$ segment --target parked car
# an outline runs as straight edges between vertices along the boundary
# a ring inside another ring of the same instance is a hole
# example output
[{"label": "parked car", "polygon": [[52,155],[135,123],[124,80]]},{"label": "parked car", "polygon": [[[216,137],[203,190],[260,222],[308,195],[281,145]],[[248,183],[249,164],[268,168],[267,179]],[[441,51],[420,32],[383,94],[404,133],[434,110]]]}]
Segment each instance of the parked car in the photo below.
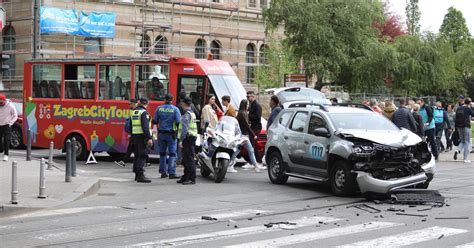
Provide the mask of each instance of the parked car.
[{"label": "parked car", "polygon": [[283,184],[287,182],[289,176],[323,182],[329,184],[334,194],[339,195],[352,195],[358,190],[363,194],[387,194],[397,189],[413,186],[427,188],[434,175],[435,161],[428,149],[427,143],[411,131],[404,129],[400,129],[387,119],[381,115],[366,109],[364,105],[340,106],[325,105],[310,103],[295,103],[281,111],[268,130],[268,141],[266,145],[266,159],[270,181],[276,184]]},{"label": "parked car", "polygon": [[24,148],[23,138],[22,133],[23,113],[23,103],[20,101],[12,99],[11,101],[15,107],[16,111],[17,111],[18,117],[17,121],[12,125],[11,134],[10,144],[10,148],[17,149]]},{"label": "parked car", "polygon": [[301,87],[283,87],[281,88],[275,88],[266,90],[267,93],[272,94],[277,96],[280,102],[280,104],[283,108],[287,108],[290,104],[295,103],[317,103],[325,105],[331,104],[331,103],[322,92],[311,88]]}]

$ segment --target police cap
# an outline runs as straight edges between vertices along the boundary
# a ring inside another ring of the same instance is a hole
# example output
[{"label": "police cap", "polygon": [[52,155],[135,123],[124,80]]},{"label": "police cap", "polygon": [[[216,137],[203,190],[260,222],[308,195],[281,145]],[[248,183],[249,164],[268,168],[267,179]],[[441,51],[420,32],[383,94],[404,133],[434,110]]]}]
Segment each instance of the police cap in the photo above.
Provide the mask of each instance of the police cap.
[{"label": "police cap", "polygon": [[191,104],[192,103],[192,99],[188,96],[185,97],[181,100],[186,104]]},{"label": "police cap", "polygon": [[148,100],[149,101],[146,97],[141,97],[140,99],[139,97],[139,102],[142,104],[148,104]]},{"label": "police cap", "polygon": [[172,95],[168,93],[167,95],[166,93],[165,100],[168,101],[172,101],[173,100],[173,96]]}]

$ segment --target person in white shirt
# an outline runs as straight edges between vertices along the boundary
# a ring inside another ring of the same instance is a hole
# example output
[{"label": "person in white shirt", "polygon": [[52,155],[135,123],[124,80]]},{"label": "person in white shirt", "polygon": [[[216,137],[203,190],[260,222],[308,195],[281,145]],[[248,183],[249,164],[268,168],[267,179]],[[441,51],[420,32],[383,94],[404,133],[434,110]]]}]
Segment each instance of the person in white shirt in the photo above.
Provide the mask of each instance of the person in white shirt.
[{"label": "person in white shirt", "polygon": [[10,142],[11,136],[11,127],[16,121],[18,117],[17,112],[12,102],[7,99],[5,95],[0,95],[0,153],[4,152],[3,161],[8,161],[9,149]]}]

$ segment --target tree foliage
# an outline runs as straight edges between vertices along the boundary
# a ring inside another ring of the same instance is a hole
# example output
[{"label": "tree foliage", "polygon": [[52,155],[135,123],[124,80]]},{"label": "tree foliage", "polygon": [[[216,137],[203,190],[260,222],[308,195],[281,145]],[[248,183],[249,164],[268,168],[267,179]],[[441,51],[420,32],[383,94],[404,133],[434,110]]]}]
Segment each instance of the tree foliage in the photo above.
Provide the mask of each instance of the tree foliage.
[{"label": "tree foliage", "polygon": [[408,33],[411,35],[419,35],[420,33],[420,25],[419,23],[421,15],[418,4],[419,0],[407,0],[407,3],[405,11],[406,11],[406,18]]},{"label": "tree foliage", "polygon": [[464,17],[463,18],[463,13],[453,7],[450,7],[447,14],[445,16],[442,24],[439,31],[441,36],[446,39],[451,43],[454,50],[456,51],[458,47],[464,43],[468,42],[471,36]]}]

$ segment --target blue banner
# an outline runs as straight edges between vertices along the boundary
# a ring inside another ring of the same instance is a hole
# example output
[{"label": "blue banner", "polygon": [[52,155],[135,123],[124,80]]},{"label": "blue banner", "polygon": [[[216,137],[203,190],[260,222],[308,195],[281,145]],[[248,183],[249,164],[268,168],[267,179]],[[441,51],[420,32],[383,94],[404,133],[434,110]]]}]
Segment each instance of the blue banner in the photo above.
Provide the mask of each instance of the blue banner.
[{"label": "blue banner", "polygon": [[115,38],[115,24],[116,14],[112,12],[104,13],[91,12],[89,15],[81,11],[80,15],[79,28],[77,35],[88,37],[94,37]]},{"label": "blue banner", "polygon": [[56,8],[44,7],[40,7],[40,33],[64,33],[74,35],[79,31],[79,27],[78,18],[75,10],[65,10]]}]

